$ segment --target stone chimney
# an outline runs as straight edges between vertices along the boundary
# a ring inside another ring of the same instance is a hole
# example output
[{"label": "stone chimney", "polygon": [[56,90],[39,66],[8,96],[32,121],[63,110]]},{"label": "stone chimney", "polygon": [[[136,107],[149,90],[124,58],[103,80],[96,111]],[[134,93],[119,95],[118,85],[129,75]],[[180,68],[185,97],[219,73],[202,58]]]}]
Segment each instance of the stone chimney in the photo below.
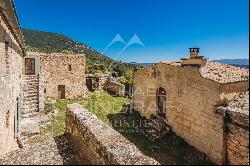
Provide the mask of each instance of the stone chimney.
[{"label": "stone chimney", "polygon": [[189,48],[190,52],[188,53],[190,53],[190,57],[189,59],[185,58],[182,58],[181,61],[181,65],[183,66],[187,66],[200,67],[205,66],[207,62],[207,58],[203,58],[205,57],[199,55],[200,49],[201,48],[198,48],[194,47],[196,48]]},{"label": "stone chimney", "polygon": [[199,56],[199,52],[200,48],[189,48],[190,52],[190,59],[198,58]]}]

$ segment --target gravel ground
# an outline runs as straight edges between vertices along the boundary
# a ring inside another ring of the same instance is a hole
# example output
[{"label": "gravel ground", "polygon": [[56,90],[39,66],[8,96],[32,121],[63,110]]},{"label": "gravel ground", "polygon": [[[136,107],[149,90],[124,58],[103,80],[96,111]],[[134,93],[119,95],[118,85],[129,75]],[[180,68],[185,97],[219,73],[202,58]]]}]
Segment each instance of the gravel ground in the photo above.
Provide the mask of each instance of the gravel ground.
[{"label": "gravel ground", "polygon": [[67,135],[62,135],[57,137],[49,139],[47,141],[35,144],[27,145],[23,148],[16,151],[14,151],[3,156],[0,156],[0,165],[72,165],[76,164],[76,156],[74,155],[72,147],[70,146],[68,142],[69,138]]}]

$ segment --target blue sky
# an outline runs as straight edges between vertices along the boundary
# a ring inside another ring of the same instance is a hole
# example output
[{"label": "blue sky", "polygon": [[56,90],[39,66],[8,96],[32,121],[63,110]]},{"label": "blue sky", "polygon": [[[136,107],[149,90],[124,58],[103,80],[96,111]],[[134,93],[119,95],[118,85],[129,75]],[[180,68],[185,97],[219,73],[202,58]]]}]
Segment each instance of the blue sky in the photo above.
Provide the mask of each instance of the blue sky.
[{"label": "blue sky", "polygon": [[[188,56],[188,48],[196,46],[201,48],[201,54],[211,59],[234,58],[248,58],[249,54],[249,0],[15,0],[15,2],[21,26],[27,28],[64,34],[74,39],[87,44],[113,58],[129,62],[155,62],[168,59],[173,60]],[[118,54],[126,45],[135,33],[144,45],[133,44],[126,48],[124,52]],[[110,48],[105,51],[104,50],[116,35],[120,34],[125,43],[120,42],[114,43]]]}]

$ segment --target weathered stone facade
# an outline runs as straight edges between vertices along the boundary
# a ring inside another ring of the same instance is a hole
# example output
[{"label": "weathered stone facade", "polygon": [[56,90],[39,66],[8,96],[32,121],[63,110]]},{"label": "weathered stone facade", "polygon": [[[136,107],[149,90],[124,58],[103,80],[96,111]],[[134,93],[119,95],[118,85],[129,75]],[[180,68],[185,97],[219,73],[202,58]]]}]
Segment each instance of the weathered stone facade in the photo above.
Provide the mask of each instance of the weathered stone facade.
[{"label": "weathered stone facade", "polygon": [[109,165],[159,165],[159,163],[153,159],[141,153],[138,148],[119,133],[100,120],[93,114],[89,112],[83,108],[78,104],[71,104],[66,107],[68,107],[66,117],[66,132],[70,135],[74,151],[77,153],[79,160],[79,164]]},{"label": "weathered stone facade", "polygon": [[55,54],[51,55],[43,56],[41,58],[41,71],[44,75],[44,88],[46,89],[45,98],[46,101],[52,100],[56,100],[60,98],[58,92],[58,86],[61,85],[65,86],[65,99],[73,99],[82,98],[86,97],[87,93],[86,83],[85,76],[85,59],[84,55],[70,55]]},{"label": "weathered stone facade", "polygon": [[[159,109],[157,92],[161,89],[163,89],[165,100],[162,107],[165,108],[165,113],[160,115],[171,128],[174,132],[186,140],[190,144],[197,148],[198,150],[207,154],[212,161],[218,164],[222,164],[226,162],[225,142],[224,141],[225,137],[224,128],[225,124],[224,117],[214,112],[215,107],[224,103],[223,94],[247,91],[249,87],[248,82],[248,70],[238,69],[231,66],[223,65],[209,61],[208,60],[207,65],[202,65],[194,67],[190,65],[183,65],[179,62],[162,62],[138,71],[134,73],[134,86],[133,105],[135,109],[148,118],[152,115],[158,115],[157,110]],[[226,67],[227,69],[226,74],[231,71],[226,78],[222,77],[225,72],[220,66]]]},{"label": "weathered stone facade", "polygon": [[19,128],[19,124],[22,100],[22,89],[21,85],[22,67],[22,59],[25,55],[24,42],[23,44],[22,34],[19,25],[18,20],[16,17],[16,12],[14,8],[14,4],[9,0],[1,0],[0,3],[0,155],[15,149],[17,148],[17,143],[16,139],[18,135]]},{"label": "weathered stone facade", "polygon": [[[27,58],[36,58],[35,65],[35,74],[39,74],[39,101],[40,105],[46,101],[52,101],[60,99],[71,99],[82,98],[86,97],[87,93],[86,83],[85,76],[85,59],[84,55],[69,55],[58,53],[48,54],[44,53],[32,52],[28,52]],[[62,86],[64,92],[60,92],[60,87],[58,86]]]}]

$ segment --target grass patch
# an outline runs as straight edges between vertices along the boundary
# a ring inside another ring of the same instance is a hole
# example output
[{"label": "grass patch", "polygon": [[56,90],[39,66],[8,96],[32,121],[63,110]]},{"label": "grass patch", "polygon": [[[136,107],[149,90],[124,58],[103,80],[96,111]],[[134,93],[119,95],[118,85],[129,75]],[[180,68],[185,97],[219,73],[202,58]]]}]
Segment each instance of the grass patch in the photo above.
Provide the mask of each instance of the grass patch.
[{"label": "grass patch", "polygon": [[73,103],[78,101],[63,100],[62,101],[58,101],[52,104],[48,105],[45,106],[45,114],[47,114],[51,112],[55,109],[56,109],[59,111],[57,115],[51,117],[49,121],[45,122],[40,125],[40,134],[36,136],[29,139],[29,143],[35,143],[43,141],[49,138],[58,136],[64,133],[65,129],[65,125],[66,109],[67,104]]}]

